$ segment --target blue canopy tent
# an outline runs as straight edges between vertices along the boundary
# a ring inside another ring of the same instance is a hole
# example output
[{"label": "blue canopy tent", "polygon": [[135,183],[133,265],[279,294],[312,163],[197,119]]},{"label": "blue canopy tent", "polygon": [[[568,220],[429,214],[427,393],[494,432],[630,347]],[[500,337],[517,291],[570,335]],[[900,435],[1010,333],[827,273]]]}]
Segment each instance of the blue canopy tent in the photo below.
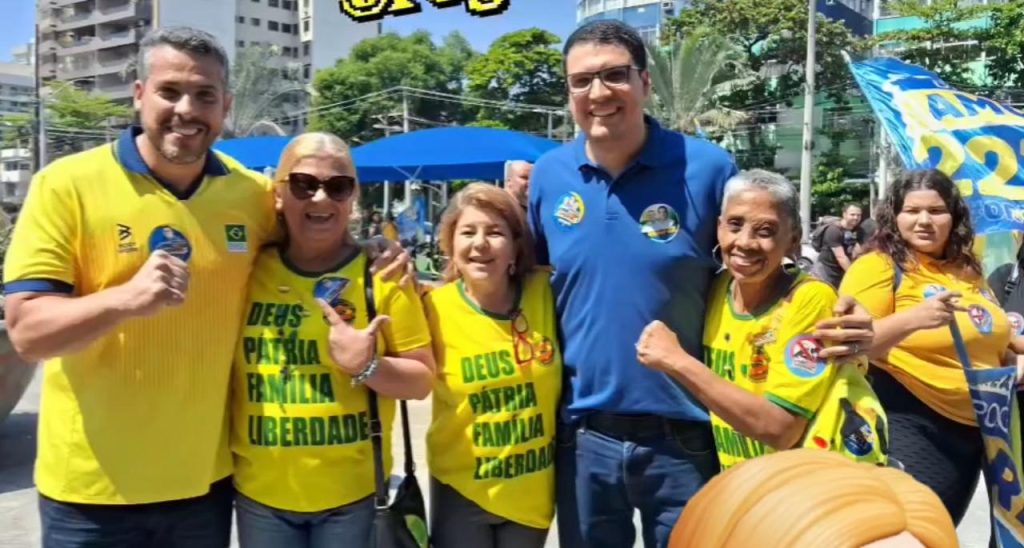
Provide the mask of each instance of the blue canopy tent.
[{"label": "blue canopy tent", "polygon": [[[558,142],[515,131],[474,127],[443,127],[398,134],[371,142],[353,149],[353,155],[361,183],[416,180],[442,181],[456,179],[500,180],[504,177],[504,162],[511,160],[535,161],[544,153],[559,146]],[[288,136],[265,136],[223,140],[214,144],[215,149],[231,156],[250,169],[259,171],[276,166],[282,151],[292,137]]]},{"label": "blue canopy tent", "polygon": [[213,149],[228,155],[242,163],[245,167],[257,171],[263,171],[266,167],[274,168],[278,163],[281,153],[292,137],[288,136],[259,136],[222,140],[218,141],[213,145]]},{"label": "blue canopy tent", "polygon": [[515,131],[475,127],[443,127],[398,134],[354,148],[353,153],[360,180],[365,183],[374,182],[416,180],[440,181],[458,179],[499,180],[504,177],[504,164],[511,160],[535,161],[544,153],[559,146],[557,142]]}]

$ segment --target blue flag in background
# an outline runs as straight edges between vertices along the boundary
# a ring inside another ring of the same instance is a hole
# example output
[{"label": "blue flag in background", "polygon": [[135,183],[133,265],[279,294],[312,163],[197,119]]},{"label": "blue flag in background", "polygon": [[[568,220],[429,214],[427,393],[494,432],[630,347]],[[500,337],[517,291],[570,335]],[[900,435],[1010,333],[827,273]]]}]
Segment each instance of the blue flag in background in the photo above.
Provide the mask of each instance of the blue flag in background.
[{"label": "blue flag in background", "polygon": [[876,58],[850,64],[851,71],[905,165],[909,169],[938,168],[955,180],[970,208],[977,235],[1024,229],[1024,138],[1024,114],[1010,106],[951,88],[935,74],[920,67],[891,58]]}]

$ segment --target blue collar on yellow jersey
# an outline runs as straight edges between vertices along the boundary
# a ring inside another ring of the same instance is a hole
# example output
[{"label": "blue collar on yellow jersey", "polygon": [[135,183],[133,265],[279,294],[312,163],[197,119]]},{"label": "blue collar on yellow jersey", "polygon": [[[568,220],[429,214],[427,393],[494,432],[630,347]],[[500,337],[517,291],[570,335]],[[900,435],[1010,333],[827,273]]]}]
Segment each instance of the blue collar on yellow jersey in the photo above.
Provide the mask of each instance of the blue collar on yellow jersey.
[{"label": "blue collar on yellow jersey", "polygon": [[[143,159],[136,143],[135,138],[143,132],[142,126],[130,126],[123,131],[119,137],[115,146],[116,156],[120,164],[130,172],[152,177],[175,196],[183,200],[188,198],[199,188],[202,178],[193,183],[185,193],[180,193],[157,177]],[[230,171],[211,149],[207,154],[202,177],[208,176],[213,177],[229,175]]]}]

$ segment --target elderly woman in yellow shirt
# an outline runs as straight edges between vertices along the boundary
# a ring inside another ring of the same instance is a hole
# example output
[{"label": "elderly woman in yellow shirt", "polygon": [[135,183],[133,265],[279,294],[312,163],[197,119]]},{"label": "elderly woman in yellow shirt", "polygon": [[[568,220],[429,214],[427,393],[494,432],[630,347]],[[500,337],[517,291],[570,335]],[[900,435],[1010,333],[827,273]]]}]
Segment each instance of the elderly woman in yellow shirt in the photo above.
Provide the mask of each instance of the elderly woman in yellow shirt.
[{"label": "elderly woman in yellow shirt", "polygon": [[[640,363],[664,372],[682,384],[709,409],[720,463],[723,469],[764,454],[794,447],[806,441],[810,423],[834,395],[830,390],[839,370],[828,358],[857,353],[871,338],[871,319],[864,314],[833,319],[840,306],[834,288],[783,262],[799,249],[801,235],[798,198],[793,184],[780,175],[757,170],[739,173],[726,183],[718,225],[718,238],[724,269],[713,282],[704,324],[704,356],[691,356],[681,347],[675,334],[658,320],[648,325],[636,345]],[[833,404],[832,409],[843,410],[832,420],[858,425],[841,436],[815,439],[816,446],[843,454],[852,460],[885,463],[885,427],[877,402],[865,402],[846,408]],[[821,334],[846,343],[827,348]],[[820,330],[843,325],[843,334]]]},{"label": "elderly woman in yellow shirt", "polygon": [[981,266],[972,251],[974,236],[968,208],[951,178],[935,169],[906,173],[893,185],[878,214],[878,231],[867,252],[849,268],[839,292],[856,298],[876,318],[876,336],[869,355],[872,359],[872,382],[890,418],[891,454],[905,466],[906,471],[938,493],[956,524],[962,519],[975,490],[983,457],[983,447],[963,369],[948,327],[955,318],[974,368],[999,367],[1008,357],[1012,338],[1009,321],[982,276]]}]

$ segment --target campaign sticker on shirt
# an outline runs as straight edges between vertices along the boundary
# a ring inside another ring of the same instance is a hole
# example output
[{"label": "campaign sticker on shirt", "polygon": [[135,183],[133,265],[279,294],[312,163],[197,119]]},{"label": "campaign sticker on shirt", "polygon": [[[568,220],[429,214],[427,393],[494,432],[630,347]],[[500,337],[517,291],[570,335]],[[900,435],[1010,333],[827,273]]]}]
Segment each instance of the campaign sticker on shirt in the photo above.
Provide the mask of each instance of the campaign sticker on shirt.
[{"label": "campaign sticker on shirt", "polygon": [[940,285],[934,284],[929,284],[924,290],[923,295],[926,300],[942,292],[946,291],[946,288]]},{"label": "campaign sticker on shirt", "polygon": [[678,215],[672,207],[663,203],[658,203],[650,206],[645,209],[641,215],[640,220],[641,232],[650,239],[657,242],[668,242],[672,240],[678,232],[680,224]]},{"label": "campaign sticker on shirt", "polygon": [[579,194],[575,192],[570,192],[563,195],[559,198],[554,211],[554,218],[557,224],[560,228],[567,229],[573,228],[581,222],[585,214],[585,206],[583,201]]},{"label": "campaign sticker on shirt", "polygon": [[812,379],[818,377],[824,372],[827,365],[825,361],[819,358],[819,354],[823,347],[820,341],[809,335],[801,335],[793,338],[786,344],[785,362],[788,369],[796,376],[805,379]]},{"label": "campaign sticker on shirt", "polygon": [[1024,316],[1016,312],[1009,312],[1007,314],[1010,326],[1013,334],[1018,335],[1024,334]]},{"label": "campaign sticker on shirt", "polygon": [[978,331],[980,333],[984,335],[991,334],[993,327],[993,320],[992,316],[987,309],[977,304],[973,304],[968,307],[967,313],[972,323]]},{"label": "campaign sticker on shirt", "polygon": [[542,365],[550,365],[554,357],[554,345],[549,337],[543,336],[539,342],[535,346],[536,356]]},{"label": "campaign sticker on shirt", "polygon": [[192,252],[191,245],[187,239],[181,232],[170,226],[166,225],[162,225],[154,229],[151,233],[148,242],[150,253],[161,250],[186,262],[188,262]]}]

